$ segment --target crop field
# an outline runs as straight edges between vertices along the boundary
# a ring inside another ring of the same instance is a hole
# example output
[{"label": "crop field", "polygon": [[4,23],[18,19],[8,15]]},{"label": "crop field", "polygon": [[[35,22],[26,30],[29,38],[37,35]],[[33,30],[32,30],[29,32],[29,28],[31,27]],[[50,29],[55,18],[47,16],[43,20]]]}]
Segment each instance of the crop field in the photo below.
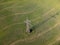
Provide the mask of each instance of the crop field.
[{"label": "crop field", "polygon": [[[0,45],[60,45],[60,0],[0,0]],[[31,25],[32,32],[31,33],[27,32],[26,31],[26,26],[25,21],[27,17],[31,22],[32,27]]]}]

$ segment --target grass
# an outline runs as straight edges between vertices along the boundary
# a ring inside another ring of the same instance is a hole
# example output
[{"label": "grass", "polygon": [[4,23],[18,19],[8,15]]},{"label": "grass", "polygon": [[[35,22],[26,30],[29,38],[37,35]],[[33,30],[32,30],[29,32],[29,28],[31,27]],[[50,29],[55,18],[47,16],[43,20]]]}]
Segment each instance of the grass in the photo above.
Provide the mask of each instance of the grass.
[{"label": "grass", "polygon": [[[60,30],[59,26],[60,27],[59,25],[57,26],[53,29],[50,30],[52,31],[49,31],[48,31],[49,30],[48,29],[53,27],[56,23],[60,23],[59,19],[60,21],[60,1],[58,0],[1,0],[0,3],[0,45],[14,45],[12,44],[17,45],[48,45],[52,43],[52,41],[53,43],[56,38],[56,36],[60,34],[59,31],[60,33],[59,29]],[[34,28],[33,27],[33,32],[30,34],[26,33],[26,27],[24,23],[24,22],[26,19],[27,16],[32,22],[32,24]],[[41,35],[40,37],[36,38],[38,34],[40,34],[44,32],[45,31],[47,31],[47,32]],[[19,40],[24,40],[22,41],[17,41]],[[54,44],[57,45],[59,44]],[[54,8],[56,9],[53,9]]]}]

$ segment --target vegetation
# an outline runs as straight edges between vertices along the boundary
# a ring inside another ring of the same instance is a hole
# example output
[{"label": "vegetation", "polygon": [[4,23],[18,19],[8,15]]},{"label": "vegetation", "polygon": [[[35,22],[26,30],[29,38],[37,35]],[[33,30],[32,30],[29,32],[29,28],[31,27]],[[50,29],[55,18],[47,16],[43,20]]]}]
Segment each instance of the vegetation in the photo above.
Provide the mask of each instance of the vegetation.
[{"label": "vegetation", "polygon": [[[59,39],[60,35],[60,1],[58,0],[0,0],[0,45],[60,45],[58,44],[60,39],[60,37]],[[26,17],[30,18],[28,19],[31,20],[32,26],[31,30],[30,28],[31,33],[26,32],[26,27],[24,22],[26,19]]]}]

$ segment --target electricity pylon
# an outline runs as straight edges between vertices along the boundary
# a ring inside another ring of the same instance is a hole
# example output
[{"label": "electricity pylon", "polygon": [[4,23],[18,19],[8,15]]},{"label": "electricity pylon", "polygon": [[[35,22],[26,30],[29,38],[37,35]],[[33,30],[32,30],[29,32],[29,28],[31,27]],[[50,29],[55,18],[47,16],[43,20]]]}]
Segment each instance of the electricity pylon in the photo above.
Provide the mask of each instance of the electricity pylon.
[{"label": "electricity pylon", "polygon": [[24,21],[26,25],[26,32],[30,32],[31,24],[31,22],[27,17],[25,21]]}]

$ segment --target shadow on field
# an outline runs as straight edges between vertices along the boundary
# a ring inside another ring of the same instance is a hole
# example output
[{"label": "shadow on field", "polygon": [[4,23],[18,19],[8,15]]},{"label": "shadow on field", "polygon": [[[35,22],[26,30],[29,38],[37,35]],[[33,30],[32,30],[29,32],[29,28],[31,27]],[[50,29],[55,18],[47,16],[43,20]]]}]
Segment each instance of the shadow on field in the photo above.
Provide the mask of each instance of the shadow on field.
[{"label": "shadow on field", "polygon": [[39,27],[49,20],[53,18],[57,18],[54,16],[59,15],[59,12],[56,12],[56,13],[43,21],[38,23],[39,24],[33,25],[31,29],[32,29],[32,31]]}]

